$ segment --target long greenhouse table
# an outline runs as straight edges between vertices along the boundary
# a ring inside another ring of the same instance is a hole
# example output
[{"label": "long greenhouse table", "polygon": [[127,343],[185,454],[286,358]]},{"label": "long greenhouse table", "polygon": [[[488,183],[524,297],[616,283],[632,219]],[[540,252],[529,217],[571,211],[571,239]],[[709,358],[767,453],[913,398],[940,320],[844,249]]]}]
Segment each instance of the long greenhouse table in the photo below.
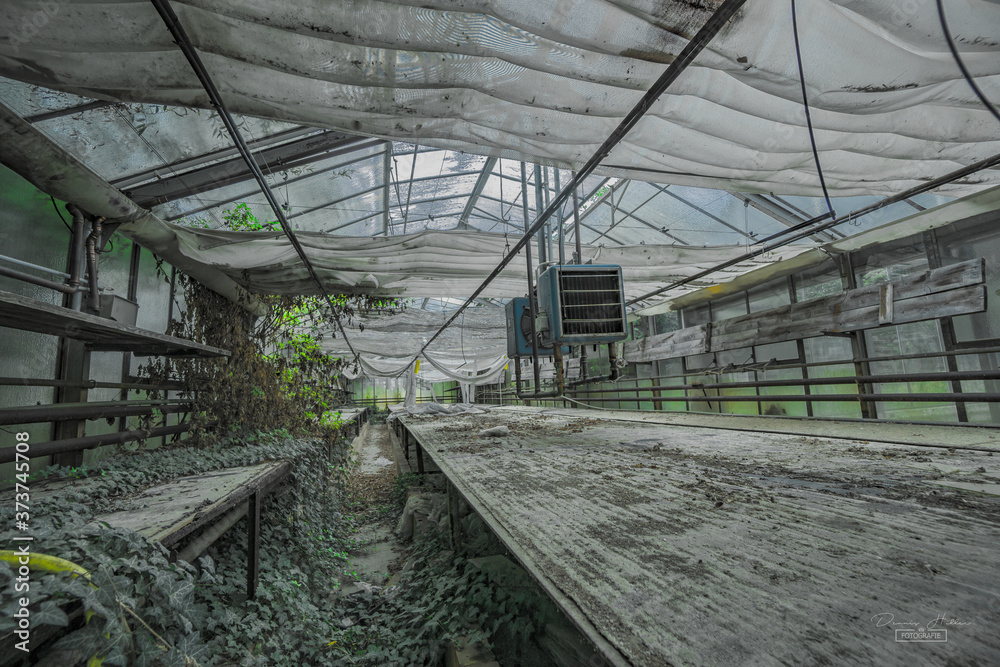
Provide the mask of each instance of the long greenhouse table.
[{"label": "long greenhouse table", "polygon": [[[853,440],[637,421],[633,413],[511,407],[491,409],[485,414],[430,418],[402,417],[403,440],[427,455],[544,589],[612,665],[715,664],[995,664],[1000,656],[1000,637],[993,630],[1000,619],[1000,555],[1000,458],[987,451],[894,444],[865,439]],[[478,437],[483,428],[507,424],[508,437]]]}]

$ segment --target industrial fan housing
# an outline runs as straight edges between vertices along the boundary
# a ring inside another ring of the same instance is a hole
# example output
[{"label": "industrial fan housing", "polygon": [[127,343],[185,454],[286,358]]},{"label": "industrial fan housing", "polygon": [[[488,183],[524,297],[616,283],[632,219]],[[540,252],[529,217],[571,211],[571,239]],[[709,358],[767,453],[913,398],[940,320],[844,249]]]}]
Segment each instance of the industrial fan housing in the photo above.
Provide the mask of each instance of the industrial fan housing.
[{"label": "industrial fan housing", "polygon": [[607,343],[625,340],[628,335],[621,267],[612,265],[556,265],[548,268],[538,277],[537,288],[539,311],[538,330],[541,331],[542,345],[573,345]]}]

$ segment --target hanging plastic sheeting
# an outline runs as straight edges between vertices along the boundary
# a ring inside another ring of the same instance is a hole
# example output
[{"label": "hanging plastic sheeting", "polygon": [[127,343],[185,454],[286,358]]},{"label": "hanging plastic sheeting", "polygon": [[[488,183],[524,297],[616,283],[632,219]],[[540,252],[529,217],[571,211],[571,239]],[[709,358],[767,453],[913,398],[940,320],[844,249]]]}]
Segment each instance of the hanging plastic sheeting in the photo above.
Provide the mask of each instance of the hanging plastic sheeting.
[{"label": "hanging plastic sheeting", "polygon": [[[438,0],[330,3],[320,0],[184,0],[171,3],[233,112],[575,169],[585,161],[711,14],[717,2],[513,0],[448,3]],[[892,3],[881,0],[812,0],[799,15],[802,56],[818,150],[828,185],[835,194],[883,194],[899,191],[1000,152],[996,122],[975,97],[947,49],[933,0]],[[733,190],[818,195],[820,191],[805,123],[788,0],[755,0],[743,8],[600,166],[601,174]],[[207,108],[207,97],[151,4],[140,0],[113,3],[71,3],[7,0],[0,5],[0,75],[88,97]],[[948,3],[949,23],[965,63],[988,99],[1000,100],[1000,4],[984,0]],[[949,194],[965,194],[1000,180],[996,169],[943,188]]]},{"label": "hanging plastic sheeting", "polygon": [[[431,382],[452,380],[476,386],[497,381],[504,371],[507,363],[506,350],[505,315],[503,308],[495,305],[468,308],[463,322],[446,330],[431,348],[420,355],[427,363],[420,375]],[[356,350],[361,353],[360,362],[365,374],[374,377],[399,377],[409,369],[398,362],[404,358],[407,364],[419,353],[424,341],[438,329],[448,316],[448,312],[423,310],[414,306],[392,316],[363,317],[347,326],[347,334]],[[326,337],[320,343],[326,353],[348,356],[350,351],[343,339]]]},{"label": "hanging plastic sheeting", "polygon": [[416,381],[416,363],[411,364],[407,372],[405,394],[403,405],[408,411],[413,409],[416,405],[417,392]]},{"label": "hanging plastic sheeting", "polygon": [[447,379],[458,381],[461,384],[466,384],[470,386],[478,386],[494,382],[503,374],[507,367],[508,361],[506,355],[501,355],[483,371],[474,370],[470,373],[462,373],[445,368],[441,363],[425,353],[425,358],[430,365],[437,370]]},{"label": "hanging plastic sheeting", "polygon": [[[298,232],[297,237],[330,292],[379,296],[452,297],[463,300],[476,289],[502,259],[509,244],[502,235],[460,231],[429,231],[416,234],[388,237],[335,237],[313,232]],[[188,260],[215,267],[252,292],[274,294],[315,294],[317,288],[286,238],[278,232],[239,232],[191,228],[167,224],[176,236],[175,249]],[[620,247],[583,246],[583,261],[623,266],[627,298],[631,298],[745,253],[746,246],[697,247],[646,244]],[[526,262],[521,254],[483,291],[482,297],[509,298],[525,294]],[[731,277],[759,266],[772,258],[752,260],[735,266],[723,276]],[[782,248],[781,256],[786,258],[807,250],[811,245],[795,245]],[[143,221],[131,224],[130,233]]]},{"label": "hanging plastic sheeting", "polygon": [[[449,404],[442,404],[434,400],[430,402],[417,403],[417,386],[416,363],[410,365],[407,373],[405,398],[402,403],[388,406],[390,413],[388,420],[391,421],[397,418],[402,414],[427,416],[465,414],[481,414],[486,411],[475,406],[469,401],[465,400],[461,403]],[[466,391],[463,387],[463,396],[466,396]]]},{"label": "hanging plastic sheeting", "polygon": [[[453,327],[449,327],[423,356],[433,363],[441,365],[443,369],[461,374],[464,381],[472,368],[490,368],[506,351],[505,314],[502,306],[474,307]],[[377,318],[369,317],[345,324],[347,335],[355,349],[369,358],[385,359],[381,373],[396,374],[398,363],[390,363],[394,359],[412,359],[419,354],[424,343],[444,323],[447,313],[422,310],[415,304],[403,312],[390,317]],[[342,337],[324,337],[320,344],[325,352],[340,355],[348,355],[350,351]]]}]

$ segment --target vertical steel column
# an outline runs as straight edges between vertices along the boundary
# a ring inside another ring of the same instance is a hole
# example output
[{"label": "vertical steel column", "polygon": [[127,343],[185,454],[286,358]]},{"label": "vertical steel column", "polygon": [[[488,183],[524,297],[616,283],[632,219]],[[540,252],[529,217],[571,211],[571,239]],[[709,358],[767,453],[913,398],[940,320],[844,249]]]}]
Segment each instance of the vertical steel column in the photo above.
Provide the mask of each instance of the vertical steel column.
[{"label": "vertical steel column", "polygon": [[[942,264],[936,233],[933,229],[923,233],[923,239],[927,256],[929,269],[941,268]],[[943,344],[946,351],[954,351],[956,347],[956,336],[952,317],[945,317],[938,320],[941,330]],[[955,401],[957,417],[959,422],[969,422],[966,403],[961,401]],[[947,355],[945,357],[948,372],[955,372],[959,370],[956,355]],[[953,393],[963,393],[962,382],[958,380],[952,380],[951,385]],[[991,403],[990,408],[992,412],[996,409]]]},{"label": "vertical steel column", "polygon": [[248,599],[254,599],[258,583],[259,569],[260,518],[260,508],[261,494],[258,490],[249,496],[248,515],[247,513],[248,525],[247,531],[248,535],[247,591]]},{"label": "vertical steel column", "polygon": [[[537,310],[535,298],[532,262],[531,245],[529,241],[525,246],[526,256],[530,326],[530,341],[532,352],[534,385],[533,389],[537,394],[540,381],[540,374],[538,357],[536,324]],[[527,234],[529,223],[527,197],[527,181],[525,164],[522,160],[521,165],[522,202],[525,230]],[[519,327],[519,322],[514,324]]]},{"label": "vertical steel column", "polygon": [[[580,236],[580,214],[578,196],[578,187],[574,187],[572,193],[574,224],[574,233],[575,251],[574,264],[582,264],[582,244]],[[573,172],[573,180],[575,181],[576,172]]]},{"label": "vertical steel column", "polygon": [[[168,328],[173,321],[174,309],[174,302],[176,291],[176,283],[177,271],[176,267],[171,266],[171,272],[169,296],[168,307]],[[164,446],[167,444],[167,436],[165,433],[162,438],[161,445]],[[169,389],[165,394],[166,397],[170,397]],[[167,422],[167,418],[165,415],[164,420],[164,426]],[[182,418],[178,418],[179,422]]]},{"label": "vertical steel column", "polygon": [[[534,179],[534,189],[535,195],[536,211],[540,212],[544,210],[543,198],[541,184],[541,170],[540,166],[536,164],[533,169]],[[545,234],[546,228],[546,224],[544,223],[536,233],[536,238],[538,246],[539,260],[539,266],[544,265],[548,260],[546,252]]]},{"label": "vertical steel column", "polygon": [[[851,342],[852,354],[856,376],[871,376],[870,365],[867,361],[868,353],[863,331],[846,333]],[[858,288],[850,255],[849,253],[838,254],[836,262],[841,276],[843,290],[849,290]],[[876,403],[864,399],[860,404],[861,415],[863,419],[878,419]],[[872,383],[864,383],[857,383],[859,392],[863,394],[875,394]]]},{"label": "vertical steel column", "polygon": [[[797,296],[795,290],[793,277],[789,275],[786,280],[791,305],[797,303]],[[806,363],[805,346],[802,338],[797,338],[796,341],[799,363]],[[814,417],[813,406],[813,401],[806,401],[807,417]],[[808,368],[802,368],[800,371],[803,379],[808,379],[809,375]],[[807,384],[803,386],[804,395],[811,395],[810,385]],[[758,407],[758,413],[761,414],[761,407],[762,403],[757,403]],[[760,396],[760,389],[759,387],[754,391]]]},{"label": "vertical steel column", "polygon": [[[554,261],[555,255],[553,245],[553,236],[551,228],[551,216],[546,221],[543,228],[546,245],[546,255],[549,262]],[[546,209],[548,208],[551,198],[551,194],[549,186],[549,167],[543,167],[542,172],[543,202]]]},{"label": "vertical steel column", "polygon": [[[566,264],[565,249],[564,218],[564,213],[562,207],[557,211],[558,237],[558,250],[559,264],[562,265]],[[561,188],[558,168],[554,168],[554,186],[558,192]]]},{"label": "vertical steel column", "polygon": [[[137,302],[137,288],[141,249],[138,243],[132,240],[129,268],[129,275],[127,291],[127,300]],[[121,377],[121,383],[128,383],[131,375],[131,369],[132,353],[125,350],[122,354]],[[119,418],[118,428],[119,432],[125,432],[127,428],[127,417]],[[123,387],[120,393],[120,400],[126,402],[129,398],[129,389]],[[169,394],[165,394],[165,398],[169,398]]]},{"label": "vertical steel column", "polygon": [[[59,337],[57,367],[57,380],[77,385],[56,388],[55,403],[79,403],[87,401],[87,390],[82,385],[89,377],[90,354],[83,342],[65,337]],[[67,272],[70,276],[69,282],[70,286],[79,286],[82,280],[85,261],[87,230],[83,212],[75,205],[69,204],[66,209],[71,213],[73,221],[67,261]],[[85,433],[85,419],[55,422],[52,435],[53,440],[66,440],[83,437]],[[73,467],[83,464],[83,451],[75,451],[53,455],[52,464]],[[63,306],[78,311],[83,307],[82,293],[78,291],[63,297]]]},{"label": "vertical steel column", "polygon": [[[389,236],[390,208],[390,185],[392,142],[385,142],[384,164],[383,162],[384,171],[383,208],[383,236]],[[416,157],[414,155],[414,163]]]}]

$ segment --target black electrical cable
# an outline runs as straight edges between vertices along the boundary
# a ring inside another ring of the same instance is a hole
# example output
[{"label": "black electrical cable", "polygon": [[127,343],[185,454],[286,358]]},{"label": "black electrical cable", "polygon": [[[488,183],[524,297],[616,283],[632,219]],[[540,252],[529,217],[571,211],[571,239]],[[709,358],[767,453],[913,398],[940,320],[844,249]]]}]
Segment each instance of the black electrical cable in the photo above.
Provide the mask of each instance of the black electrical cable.
[{"label": "black electrical cable", "polygon": [[791,0],[792,22],[795,50],[798,67],[800,84],[808,131],[816,169],[823,193],[831,218],[836,219],[836,214],[830,200],[822,169],[816,144],[807,95],[806,85],[804,79],[804,72],[801,55],[796,14],[796,0]]},{"label": "black electrical cable", "polygon": [[318,275],[276,199],[262,172],[223,101],[219,92],[173,10],[167,0],[150,0],[188,61],[209,97],[211,104],[217,111],[241,156],[247,165],[276,216],[281,227],[328,305],[345,342],[357,361],[359,356],[347,336],[331,297]]},{"label": "black electrical cable", "polygon": [[54,199],[54,197],[50,195],[50,200],[57,214],[61,220],[68,230],[72,233],[72,229],[68,222],[66,221]]},{"label": "black electrical cable", "polygon": [[1000,121],[1000,112],[986,97],[975,82],[960,56],[955,45],[949,28],[945,16],[942,0],[936,0],[941,27],[950,50],[956,63],[964,77],[974,92],[980,100],[998,121]]},{"label": "black electrical cable", "polygon": [[466,301],[422,347],[417,356],[423,353],[428,347],[485,289],[529,242],[555,212],[560,209],[573,192],[611,152],[614,148],[640,120],[664,91],[672,84],[730,19],[744,5],[746,0],[725,0],[715,12],[625,117],[622,121],[570,181],[538,216],[514,247]]}]

